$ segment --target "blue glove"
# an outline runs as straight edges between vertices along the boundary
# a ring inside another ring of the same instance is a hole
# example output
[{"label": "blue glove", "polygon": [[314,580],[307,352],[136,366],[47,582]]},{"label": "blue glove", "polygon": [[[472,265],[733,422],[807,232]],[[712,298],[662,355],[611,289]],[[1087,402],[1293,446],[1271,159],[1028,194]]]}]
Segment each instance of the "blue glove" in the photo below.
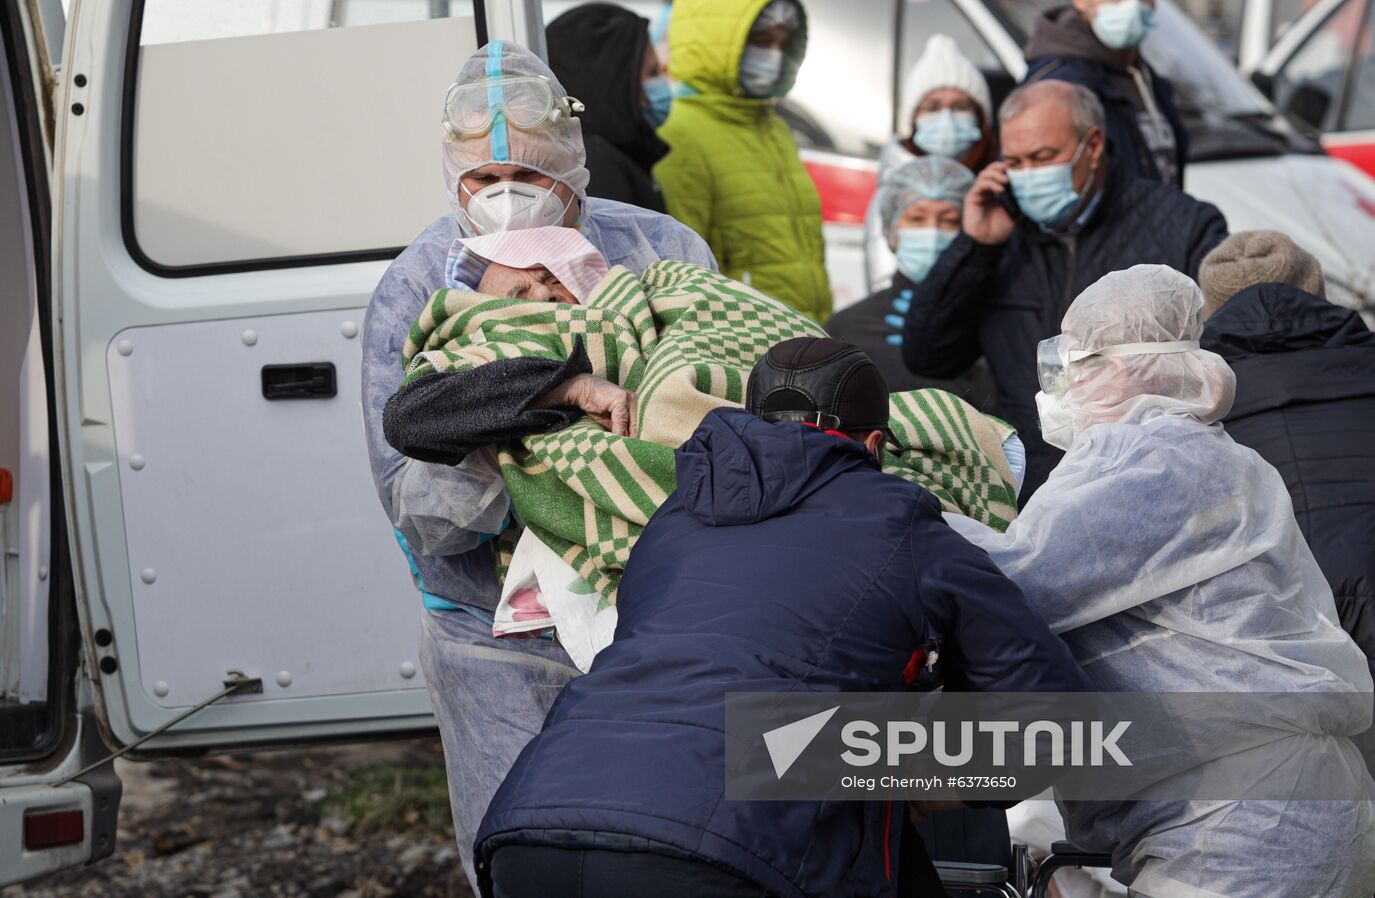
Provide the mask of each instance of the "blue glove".
[{"label": "blue glove", "polygon": [[903,342],[901,332],[903,328],[906,315],[910,308],[912,296],[912,291],[908,289],[903,289],[898,296],[891,301],[891,305],[896,314],[887,314],[884,319],[886,324],[899,333],[886,335],[885,340],[888,345],[900,347]]}]

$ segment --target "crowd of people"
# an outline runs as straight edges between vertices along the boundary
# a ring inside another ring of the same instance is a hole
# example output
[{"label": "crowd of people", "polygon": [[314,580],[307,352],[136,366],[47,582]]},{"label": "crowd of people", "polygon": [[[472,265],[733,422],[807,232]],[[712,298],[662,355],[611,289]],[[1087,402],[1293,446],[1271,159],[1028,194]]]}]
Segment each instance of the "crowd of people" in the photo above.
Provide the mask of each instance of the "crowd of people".
[{"label": "crowd of people", "polygon": [[[388,268],[367,310],[363,366],[364,417],[376,488],[422,597],[422,665],[443,741],[455,829],[465,872],[481,896],[942,895],[930,860],[1010,863],[1004,809],[959,803],[743,802],[725,800],[725,692],[957,692],[1373,692],[1375,636],[1375,338],[1355,312],[1327,303],[1320,264],[1281,232],[1229,232],[1221,212],[1182,190],[1188,143],[1165,80],[1136,50],[1152,24],[1153,0],[1079,0],[1043,14],[1027,46],[1027,79],[996,106],[984,77],[950,37],[935,34],[902,85],[899,131],[884,149],[865,231],[870,296],[832,315],[818,196],[777,107],[806,61],[806,0],[675,0],[667,26],[666,68],[648,21],[614,4],[582,4],[548,24],[549,63],[520,45],[494,40],[466,61],[444,100],[443,173],[452,212],[431,224]],[[1375,781],[1359,761],[1329,772],[1342,801],[1107,801],[1061,805],[1066,834],[1082,848],[1111,855],[1115,880],[1140,896],[1368,896],[1375,892]],[[1351,740],[1371,726],[1375,699],[1361,719],[1282,722],[1273,729],[1295,765],[1356,756]]]}]

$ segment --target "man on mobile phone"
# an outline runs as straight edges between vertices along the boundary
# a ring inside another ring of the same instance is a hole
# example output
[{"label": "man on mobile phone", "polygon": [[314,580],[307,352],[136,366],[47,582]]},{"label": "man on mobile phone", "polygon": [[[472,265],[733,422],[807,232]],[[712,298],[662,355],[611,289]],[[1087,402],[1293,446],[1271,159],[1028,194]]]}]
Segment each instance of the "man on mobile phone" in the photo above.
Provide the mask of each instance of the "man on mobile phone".
[{"label": "man on mobile phone", "polygon": [[1027,475],[1019,498],[1025,503],[1062,455],[1040,438],[1034,397],[1037,391],[1036,345],[1059,332],[1061,320],[1072,299],[1106,273],[1145,263],[1164,264],[1195,278],[1202,258],[1228,235],[1221,212],[1173,187],[1137,176],[1118,163],[1106,134],[1103,105],[1088,88],[1051,79],[1023,86],[1010,94],[1000,110],[1003,158],[981,171],[965,199],[961,234],[951,243],[916,290],[904,324],[902,349],[905,363],[917,375],[946,378],[966,368],[981,355],[988,360],[998,392],[998,408],[1024,439],[1028,455]]}]

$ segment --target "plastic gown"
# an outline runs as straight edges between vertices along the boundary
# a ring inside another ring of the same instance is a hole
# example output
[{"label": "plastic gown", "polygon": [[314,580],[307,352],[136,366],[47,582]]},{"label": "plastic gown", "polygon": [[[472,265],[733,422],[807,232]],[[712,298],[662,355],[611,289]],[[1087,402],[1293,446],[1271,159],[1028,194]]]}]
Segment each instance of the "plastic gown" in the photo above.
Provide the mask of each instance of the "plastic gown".
[{"label": "plastic gown", "polygon": [[[1231,405],[1231,372],[1212,353],[1198,352],[1101,360],[1070,389],[1077,429],[1068,453],[1004,534],[954,516],[951,525],[986,551],[1024,593],[1101,691],[1172,692],[1370,692],[1373,684],[1363,655],[1339,625],[1331,592],[1300,532],[1279,473],[1254,452],[1237,444],[1213,421]],[[1375,787],[1350,737],[1371,726],[1369,713],[1350,720],[1296,719],[1277,724],[1271,746],[1277,770],[1316,771],[1354,801],[1178,801],[1063,803],[1069,838],[1086,849],[1113,852],[1114,876],[1146,896],[1370,896],[1375,886]],[[1104,277],[1069,308],[1063,327],[1079,348],[1091,350],[1122,343],[1198,339],[1202,296],[1189,278],[1159,266],[1140,266]]]},{"label": "plastic gown", "polygon": [[[401,353],[408,332],[434,290],[454,285],[446,276],[450,256],[457,256],[456,238],[474,236],[459,213],[435,220],[389,267],[375,290],[365,321],[363,353],[363,414],[374,481],[382,503],[412,561],[419,586],[427,596],[493,608],[499,593],[490,551],[474,551],[501,529],[509,506],[498,472],[481,458],[472,456],[456,467],[405,458],[385,442],[382,425],[383,407],[402,382]],[[558,128],[527,132],[512,128],[494,128],[487,136],[469,141],[443,140],[444,176],[454,203],[460,174],[491,162],[516,164],[548,174],[572,187],[582,205],[579,231],[605,255],[610,265],[623,265],[638,274],[659,259],[677,259],[716,270],[716,263],[704,240],[670,217],[617,202],[586,197],[587,171],[577,120]],[[563,89],[543,62],[520,45],[496,41],[474,54],[462,68],[457,82],[468,83],[489,77],[542,76],[551,80],[553,92],[561,97]]]}]

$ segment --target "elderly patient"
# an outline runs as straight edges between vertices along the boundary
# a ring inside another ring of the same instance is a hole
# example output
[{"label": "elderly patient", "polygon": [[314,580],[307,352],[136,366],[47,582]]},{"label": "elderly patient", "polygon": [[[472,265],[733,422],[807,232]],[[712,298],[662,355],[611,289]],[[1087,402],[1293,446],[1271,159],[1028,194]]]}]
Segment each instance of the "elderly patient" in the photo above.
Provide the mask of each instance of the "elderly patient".
[{"label": "elderly patient", "polygon": [[[1373,689],[1364,656],[1338,624],[1332,594],[1300,532],[1284,482],[1256,452],[1235,443],[1218,423],[1234,401],[1235,378],[1223,359],[1199,348],[1203,295],[1193,280],[1163,265],[1141,265],[1107,275],[1079,295],[1064,316],[1061,335],[1041,343],[1037,403],[1044,438],[1067,454],[1004,534],[951,518],[956,529],[986,550],[1066,644],[1098,690],[1142,692],[1359,693]],[[1370,726],[1369,710],[1350,719],[1236,720],[1236,726],[1266,726],[1269,741],[1255,748],[1269,778],[1294,771],[1323,780],[1326,791],[1353,799],[1287,801],[1222,800],[1065,803],[1068,837],[1086,849],[1113,853],[1114,876],[1142,896],[1368,896],[1375,887],[1375,789],[1350,738]],[[1199,775],[1236,779],[1238,756],[1201,761]]]},{"label": "elderly patient", "polygon": [[[558,428],[584,413],[612,433],[633,437],[635,401],[634,394],[585,370],[586,355],[558,364],[539,358],[506,359],[493,370],[477,369],[467,373],[470,388],[460,391],[438,381],[399,393],[385,406],[384,429],[387,441],[415,459],[455,462],[451,447],[463,445],[476,433],[482,443],[494,443],[535,430]],[[537,302],[582,304],[608,272],[607,260],[586,238],[573,229],[551,226],[460,239],[451,264],[458,270],[456,282],[476,283],[480,295]],[[445,424],[438,412],[444,411],[456,438],[444,449]],[[495,426],[475,432],[470,425],[483,418]]]}]

